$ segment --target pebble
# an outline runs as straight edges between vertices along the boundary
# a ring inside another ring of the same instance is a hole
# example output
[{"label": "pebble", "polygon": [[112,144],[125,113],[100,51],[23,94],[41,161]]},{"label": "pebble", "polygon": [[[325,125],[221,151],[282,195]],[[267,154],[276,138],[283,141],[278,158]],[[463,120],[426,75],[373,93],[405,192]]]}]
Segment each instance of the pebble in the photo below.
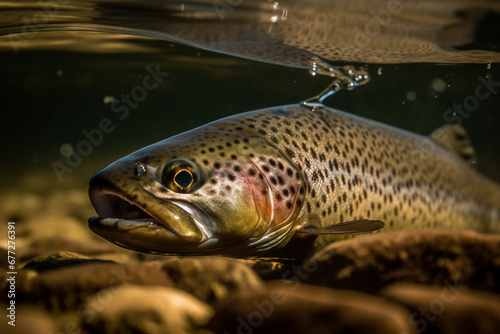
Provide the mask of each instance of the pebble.
[{"label": "pebble", "polygon": [[98,259],[92,259],[84,255],[79,254],[71,252],[58,252],[46,256],[42,256],[34,258],[24,265],[23,269],[31,269],[35,270],[39,272],[61,268],[84,264],[104,262],[112,262],[110,261],[105,261]]},{"label": "pebble", "polygon": [[500,295],[481,291],[470,290],[469,286],[447,281],[441,286],[429,286],[407,283],[395,283],[381,290],[380,295],[405,305],[410,310],[412,317],[409,322],[414,323],[418,333],[439,333],[444,334],[467,333],[500,333]]},{"label": "pebble", "polygon": [[[0,323],[0,333],[31,334],[40,334],[57,333],[57,325],[49,313],[45,311],[32,306],[17,306],[15,312],[15,327],[8,324],[8,322],[13,321],[10,318],[3,315],[2,320]],[[3,311],[8,306],[1,304]],[[5,312],[6,316],[9,313]]]},{"label": "pebble", "polygon": [[388,300],[361,292],[337,290],[321,287],[310,286],[299,283],[287,284],[280,281],[270,283],[265,289],[241,293],[229,299],[217,309],[213,318],[209,321],[207,328],[216,333],[256,333],[263,334],[268,333],[321,334],[325,333],[390,334],[412,334],[416,333],[407,320],[410,314],[404,307]]},{"label": "pebble", "polygon": [[43,271],[36,277],[32,279],[30,288],[26,290],[19,290],[19,299],[23,301],[42,305],[51,310],[65,310],[76,309],[82,306],[85,302],[86,298],[93,294],[100,292],[104,294],[122,285],[131,284],[157,286],[173,286],[172,281],[159,269],[146,265],[107,263],[96,263],[94,264],[87,264],[58,269]]},{"label": "pebble", "polygon": [[128,285],[111,291],[104,302],[102,298],[91,297],[83,312],[89,316],[83,320],[91,332],[106,333],[113,333],[184,334],[191,333],[209,320],[213,314],[212,308],[186,292],[172,288],[162,287],[152,287]]},{"label": "pebble", "polygon": [[37,238],[19,248],[18,257],[19,261],[29,261],[36,257],[45,256],[59,252],[71,252],[89,256],[94,256],[98,254],[113,252],[119,253],[123,251],[111,244],[99,241],[80,241],[58,236],[52,236],[54,237],[41,238]]},{"label": "pebble", "polygon": [[215,257],[188,257],[175,260],[169,261],[163,265],[162,269],[175,283],[176,287],[190,293],[200,299],[210,304],[214,304],[240,291],[254,290],[264,287],[263,282],[255,272],[246,265],[237,260]]},{"label": "pebble", "polygon": [[429,230],[392,232],[333,243],[302,263],[291,277],[298,276],[303,282],[336,288],[351,289],[374,293],[386,285],[396,282],[408,282],[426,284],[444,284],[445,280],[458,282],[472,288],[500,293],[500,235],[490,235],[469,231]]}]

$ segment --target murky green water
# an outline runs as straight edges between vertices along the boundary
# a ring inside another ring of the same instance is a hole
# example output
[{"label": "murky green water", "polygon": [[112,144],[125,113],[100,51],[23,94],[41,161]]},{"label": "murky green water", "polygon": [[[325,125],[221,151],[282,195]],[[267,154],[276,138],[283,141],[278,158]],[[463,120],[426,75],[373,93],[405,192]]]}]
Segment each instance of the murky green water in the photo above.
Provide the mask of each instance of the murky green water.
[{"label": "murky green water", "polygon": [[[22,18],[41,10],[35,2],[27,9],[12,1],[9,11],[20,15],[10,16],[11,26],[1,29],[0,72],[3,78],[0,82],[2,121],[2,161],[0,174],[3,186],[22,185],[29,187],[50,189],[76,185],[83,186],[96,171],[111,162],[141,147],[219,118],[250,110],[300,102],[321,92],[331,81],[329,77],[311,75],[307,68],[294,68],[250,60],[191,47],[161,38],[133,38],[93,31],[92,26],[72,34],[70,39],[63,26],[48,26],[33,33],[16,49],[9,38],[12,30],[22,34]],[[442,65],[429,63],[393,64],[362,64],[366,66],[371,77],[370,82],[351,91],[343,90],[324,101],[326,105],[425,135],[445,123],[459,120],[469,133],[478,154],[478,168],[491,178],[500,181],[500,150],[500,95],[480,87],[481,98],[477,98],[477,87],[485,81],[500,82],[500,65],[495,63]],[[144,80],[152,71],[161,71],[160,80],[148,81],[146,90]],[[453,116],[450,111],[457,104],[464,105],[465,114]]]}]

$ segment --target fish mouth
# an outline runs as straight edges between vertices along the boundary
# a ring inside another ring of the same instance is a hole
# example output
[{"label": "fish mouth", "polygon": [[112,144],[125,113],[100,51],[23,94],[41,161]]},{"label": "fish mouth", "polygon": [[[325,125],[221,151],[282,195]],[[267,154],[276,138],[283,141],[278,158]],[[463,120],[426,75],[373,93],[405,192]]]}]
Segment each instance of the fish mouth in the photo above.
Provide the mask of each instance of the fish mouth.
[{"label": "fish mouth", "polygon": [[99,217],[92,217],[88,220],[96,223],[96,220],[109,219],[117,219],[125,221],[150,223],[152,225],[167,227],[165,225],[135,204],[115,194],[110,193],[100,194],[98,201],[94,202],[93,203]]},{"label": "fish mouth", "polygon": [[178,201],[165,201],[160,205],[154,205],[151,209],[137,201],[117,193],[106,191],[91,191],[90,198],[98,216],[89,218],[88,223],[91,230],[100,236],[120,246],[141,252],[177,255],[200,251],[204,246],[213,242],[213,233],[211,220],[199,209],[190,203]]}]

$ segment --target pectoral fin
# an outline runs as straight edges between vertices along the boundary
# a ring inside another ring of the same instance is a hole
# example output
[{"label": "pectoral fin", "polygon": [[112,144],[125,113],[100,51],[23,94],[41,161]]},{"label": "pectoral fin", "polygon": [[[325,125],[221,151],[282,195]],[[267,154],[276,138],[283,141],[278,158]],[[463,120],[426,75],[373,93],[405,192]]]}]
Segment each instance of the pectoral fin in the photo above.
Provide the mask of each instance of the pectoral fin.
[{"label": "pectoral fin", "polygon": [[312,225],[308,225],[304,226],[298,228],[297,233],[312,234],[318,235],[321,234],[363,234],[372,232],[382,228],[386,225],[382,221],[376,220],[358,219],[360,220],[355,220],[336,224],[326,227],[317,227]]}]

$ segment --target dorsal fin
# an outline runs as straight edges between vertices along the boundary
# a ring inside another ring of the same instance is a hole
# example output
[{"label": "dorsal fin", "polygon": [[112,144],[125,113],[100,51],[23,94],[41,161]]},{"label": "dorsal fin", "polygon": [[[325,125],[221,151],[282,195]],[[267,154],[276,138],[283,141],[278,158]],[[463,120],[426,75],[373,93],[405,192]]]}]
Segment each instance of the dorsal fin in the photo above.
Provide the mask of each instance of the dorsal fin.
[{"label": "dorsal fin", "polygon": [[474,166],[477,162],[475,151],[470,142],[468,135],[466,131],[462,126],[458,125],[445,125],[433,131],[430,135],[430,139],[439,145],[457,154],[463,158],[468,164]]}]

